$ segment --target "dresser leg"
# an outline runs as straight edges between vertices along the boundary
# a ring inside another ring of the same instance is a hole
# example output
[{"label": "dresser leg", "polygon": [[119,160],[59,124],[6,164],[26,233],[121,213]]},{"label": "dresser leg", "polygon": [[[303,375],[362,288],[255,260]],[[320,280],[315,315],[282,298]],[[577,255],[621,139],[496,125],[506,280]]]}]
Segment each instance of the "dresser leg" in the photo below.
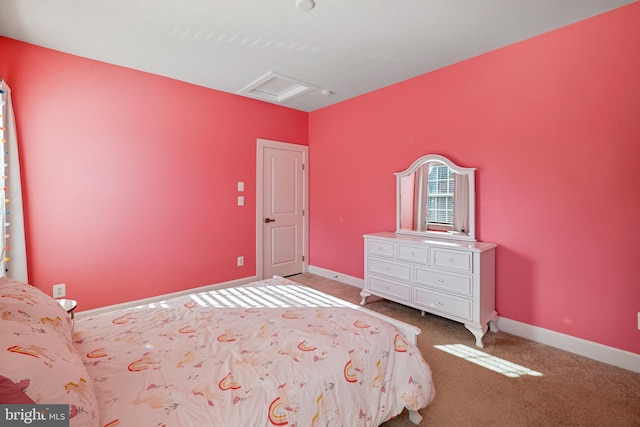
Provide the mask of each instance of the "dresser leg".
[{"label": "dresser leg", "polygon": [[363,305],[363,307],[366,303],[366,298],[371,295],[371,294],[363,290],[364,291],[361,291],[360,295],[362,298],[360,305]]},{"label": "dresser leg", "polygon": [[491,332],[498,332],[499,330],[497,326],[498,316],[496,315],[490,320],[489,324],[489,328]]},{"label": "dresser leg", "polygon": [[473,325],[469,324],[465,324],[465,327],[475,336],[476,340],[476,346],[480,348],[484,347],[482,340],[483,336],[484,336],[488,329],[488,325],[486,324],[485,324],[480,327]]}]

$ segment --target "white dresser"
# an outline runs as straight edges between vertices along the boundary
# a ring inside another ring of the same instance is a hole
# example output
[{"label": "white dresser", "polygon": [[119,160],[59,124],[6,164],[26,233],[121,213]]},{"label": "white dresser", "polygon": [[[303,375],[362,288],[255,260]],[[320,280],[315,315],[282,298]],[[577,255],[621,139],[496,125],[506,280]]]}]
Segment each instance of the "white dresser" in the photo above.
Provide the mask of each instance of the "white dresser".
[{"label": "white dresser", "polygon": [[368,296],[375,295],[427,312],[461,322],[475,337],[477,347],[483,347],[482,339],[489,326],[492,331],[497,331],[495,304],[495,244],[482,242],[471,242],[430,238],[386,232],[364,234],[365,248],[364,288],[361,294],[362,298],[361,305],[364,305]]}]

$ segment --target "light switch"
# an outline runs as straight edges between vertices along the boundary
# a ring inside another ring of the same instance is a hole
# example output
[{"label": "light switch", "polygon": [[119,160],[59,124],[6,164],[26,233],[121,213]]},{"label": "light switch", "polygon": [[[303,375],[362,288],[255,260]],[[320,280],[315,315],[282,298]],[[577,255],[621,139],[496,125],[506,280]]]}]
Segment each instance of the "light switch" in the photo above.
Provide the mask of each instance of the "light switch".
[{"label": "light switch", "polygon": [[237,185],[237,191],[242,192],[244,191],[244,182],[238,182]]},{"label": "light switch", "polygon": [[237,205],[240,206],[244,206],[244,196],[238,196],[237,201]]}]

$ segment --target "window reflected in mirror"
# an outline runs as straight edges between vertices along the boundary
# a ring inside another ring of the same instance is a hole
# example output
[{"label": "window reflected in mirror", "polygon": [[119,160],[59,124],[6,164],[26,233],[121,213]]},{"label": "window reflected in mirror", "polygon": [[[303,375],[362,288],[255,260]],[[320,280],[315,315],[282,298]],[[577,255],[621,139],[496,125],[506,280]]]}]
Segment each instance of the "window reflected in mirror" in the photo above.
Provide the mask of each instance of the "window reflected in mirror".
[{"label": "window reflected in mirror", "polygon": [[426,209],[425,228],[429,229],[429,225],[436,227],[443,227],[447,229],[453,229],[453,218],[454,202],[453,198],[454,192],[454,172],[447,166],[438,162],[428,162],[427,194],[426,201],[422,201],[426,204]]}]

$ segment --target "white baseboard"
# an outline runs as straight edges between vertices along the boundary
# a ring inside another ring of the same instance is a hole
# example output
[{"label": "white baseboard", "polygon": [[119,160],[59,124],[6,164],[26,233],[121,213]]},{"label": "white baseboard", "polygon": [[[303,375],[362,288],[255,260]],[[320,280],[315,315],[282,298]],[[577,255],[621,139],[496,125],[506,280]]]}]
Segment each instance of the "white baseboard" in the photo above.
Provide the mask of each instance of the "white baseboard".
[{"label": "white baseboard", "polygon": [[81,311],[75,314],[75,318],[79,318],[99,314],[115,310],[124,309],[154,303],[168,299],[194,293],[211,291],[211,290],[227,288],[247,284],[258,280],[256,276],[245,278],[194,288],[167,294],[160,295],[139,300],[129,301],[123,303]]},{"label": "white baseboard", "polygon": [[499,330],[546,345],[554,347],[612,365],[636,372],[640,372],[640,355],[638,354],[600,344],[553,331],[517,321],[501,317],[500,316],[497,325]]},{"label": "white baseboard", "polygon": [[308,269],[309,273],[315,274],[319,276],[334,280],[339,281],[346,284],[363,289],[364,285],[363,279],[358,278],[341,273],[318,267],[310,265]]}]

